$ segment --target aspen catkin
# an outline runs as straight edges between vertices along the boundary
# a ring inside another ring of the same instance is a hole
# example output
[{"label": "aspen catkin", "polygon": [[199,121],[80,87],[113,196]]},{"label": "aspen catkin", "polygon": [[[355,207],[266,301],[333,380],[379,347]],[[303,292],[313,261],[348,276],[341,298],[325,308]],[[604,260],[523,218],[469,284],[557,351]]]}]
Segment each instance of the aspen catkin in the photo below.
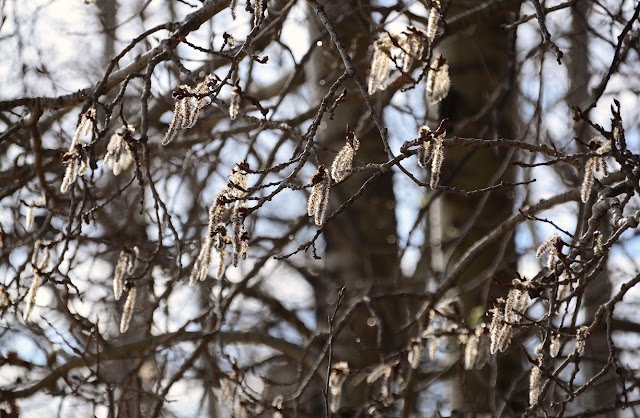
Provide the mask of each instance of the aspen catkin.
[{"label": "aspen catkin", "polygon": [[127,332],[132,316],[135,305],[136,289],[135,287],[130,285],[128,292],[128,296],[124,306],[122,317],[120,325],[120,332],[123,333]]}]

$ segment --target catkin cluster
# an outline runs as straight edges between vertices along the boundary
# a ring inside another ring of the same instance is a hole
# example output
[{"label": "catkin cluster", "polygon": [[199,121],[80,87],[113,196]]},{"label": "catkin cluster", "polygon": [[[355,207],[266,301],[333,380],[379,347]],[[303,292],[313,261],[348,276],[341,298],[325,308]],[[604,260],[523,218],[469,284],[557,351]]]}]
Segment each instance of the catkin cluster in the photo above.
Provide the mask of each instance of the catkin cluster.
[{"label": "catkin cluster", "polygon": [[92,132],[95,125],[96,119],[96,111],[94,108],[90,108],[83,114],[74,134],[73,139],[74,143],[79,140],[81,136],[85,136]]},{"label": "catkin cluster", "polygon": [[[228,182],[228,187],[219,192],[209,210],[209,222],[206,236],[204,240],[198,257],[195,262],[190,279],[190,286],[197,281],[202,281],[206,279],[212,260],[212,249],[216,249],[218,256],[218,265],[215,276],[219,279],[223,277],[227,243],[231,244],[233,251],[232,258],[234,267],[238,265],[240,259],[246,259],[249,239],[249,235],[243,226],[248,212],[245,201],[247,190],[247,178],[249,167],[246,162],[240,162],[234,168]],[[223,219],[224,212],[229,207],[231,211],[230,217],[233,233],[230,238],[227,234],[227,229]]]},{"label": "catkin cluster", "polygon": [[348,175],[352,168],[354,155],[359,148],[360,144],[359,140],[356,138],[354,133],[347,127],[346,136],[346,143],[336,156],[332,164],[331,172],[331,176],[335,182],[340,182]]},{"label": "catkin cluster", "polygon": [[88,171],[89,165],[89,154],[80,140],[81,136],[89,134],[94,129],[96,118],[96,112],[94,108],[91,108],[81,116],[81,120],[74,134],[69,150],[62,157],[62,161],[67,166],[63,180],[61,184],[60,191],[64,193],[68,190],[70,186],[74,184],[78,175],[83,175]]},{"label": "catkin cluster", "polygon": [[[387,32],[382,33],[374,45],[374,49],[368,87],[369,94],[373,94],[378,90],[385,90],[391,70],[391,61],[398,58],[402,61],[401,73],[410,73],[413,61],[422,59],[422,56],[425,46],[430,46],[434,41],[438,27],[440,18],[440,6],[439,1],[434,1],[429,11],[426,32],[414,26],[408,26],[403,32],[398,35],[394,35]],[[443,87],[439,83],[438,88]],[[446,73],[448,81],[448,70]]]},{"label": "catkin cluster", "polygon": [[426,168],[431,161],[431,168],[430,187],[434,190],[437,186],[439,181],[444,155],[443,148],[444,150],[443,142],[446,131],[443,130],[436,133],[432,132],[427,126],[422,126],[419,131],[419,136],[422,141],[417,150],[418,165],[424,168]]},{"label": "catkin cluster", "polygon": [[125,139],[126,136],[133,134],[135,128],[131,125],[120,127],[111,137],[107,148],[107,152],[104,159],[104,164],[111,169],[114,175],[117,176],[128,168],[131,164],[133,160],[132,152],[129,147]]},{"label": "catkin cluster", "polygon": [[421,60],[424,48],[425,40],[427,36],[424,31],[413,26],[408,26],[406,30],[402,32],[399,38],[399,45],[402,52],[401,56],[403,65],[401,70],[405,73],[410,72],[414,60]]},{"label": "catkin cluster", "polygon": [[430,95],[432,104],[435,104],[439,102],[447,96],[450,88],[451,83],[449,73],[449,67],[444,58],[439,54],[431,65],[428,72],[426,83],[426,92]]},{"label": "catkin cluster", "polygon": [[368,374],[366,378],[366,383],[371,384],[375,382],[379,382],[379,395],[378,399],[386,406],[390,405],[393,401],[393,396],[391,392],[391,376],[394,369],[392,364],[383,363]]},{"label": "catkin cluster", "polygon": [[[602,172],[605,177],[608,175],[608,171],[606,161],[604,155],[611,151],[611,147],[612,145],[609,139],[596,150],[597,155],[590,158],[586,163],[584,177],[581,189],[581,201],[586,204],[591,194],[595,176],[595,172]],[[602,138],[596,138],[591,142],[602,143]]]},{"label": "catkin cluster", "polygon": [[541,244],[538,248],[536,252],[536,257],[541,258],[544,253],[548,253],[547,267],[550,269],[554,269],[556,265],[557,261],[557,257],[559,253],[559,250],[564,243],[559,235],[555,233]]},{"label": "catkin cluster", "polygon": [[331,182],[330,177],[324,165],[322,163],[318,168],[318,170],[311,180],[312,190],[308,202],[308,216],[314,216],[315,225],[322,225],[329,200],[329,193]]},{"label": "catkin cluster", "polygon": [[512,332],[512,327],[520,323],[521,317],[521,313],[525,312],[529,304],[530,300],[529,294],[527,288],[530,284],[529,280],[522,281],[518,279],[514,279],[512,283],[513,288],[509,291],[506,302],[503,298],[499,298],[496,305],[490,310],[493,316],[489,329],[491,339],[490,352],[492,354],[505,351],[511,342]]},{"label": "catkin cluster", "polygon": [[205,79],[193,88],[186,85],[181,85],[177,87],[172,96],[175,101],[174,114],[166,134],[162,142],[163,147],[168,145],[175,137],[179,129],[188,129],[194,126],[202,109],[211,102],[208,95],[216,84],[218,80],[215,75],[208,75]]},{"label": "catkin cluster", "polygon": [[469,335],[466,341],[464,356],[464,366],[466,370],[480,369],[491,360],[491,339],[486,324],[481,324],[475,328],[473,333]]},{"label": "catkin cluster", "polygon": [[85,147],[81,141],[76,141],[71,144],[68,152],[63,155],[62,160],[67,166],[63,180],[61,184],[60,191],[64,193],[68,191],[69,187],[75,183],[78,175],[83,175],[88,171],[89,165],[89,156]]}]

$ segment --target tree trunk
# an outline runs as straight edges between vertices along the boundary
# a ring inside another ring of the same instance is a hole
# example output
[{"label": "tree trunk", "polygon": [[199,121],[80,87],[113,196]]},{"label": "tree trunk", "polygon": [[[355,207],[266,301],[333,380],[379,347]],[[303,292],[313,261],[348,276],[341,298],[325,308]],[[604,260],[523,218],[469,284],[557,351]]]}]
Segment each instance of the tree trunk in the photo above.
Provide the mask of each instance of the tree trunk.
[{"label": "tree trunk", "polygon": [[[514,33],[503,30],[502,25],[509,22],[519,5],[512,9],[503,10],[481,21],[455,36],[450,36],[438,47],[449,65],[452,88],[440,108],[441,117],[450,119],[447,127],[447,136],[478,138],[517,138],[517,99],[511,92],[513,85],[509,55],[514,49]],[[513,211],[513,189],[499,189],[493,192],[470,196],[451,193],[442,195],[432,209],[439,212],[430,217],[439,220],[441,230],[432,232],[441,238],[441,250],[444,257],[445,272],[475,243],[499,225]],[[492,277],[508,285],[515,276],[516,260],[512,236],[508,236],[475,260],[458,283],[457,291],[464,307],[463,316],[471,327],[483,322],[478,312],[485,312],[492,306],[488,296],[497,298],[505,291],[491,286]],[[504,181],[512,181],[515,173],[508,165],[512,152],[496,149],[449,149],[445,151],[443,170],[440,177],[442,185],[459,187],[464,190],[480,189]],[[499,358],[498,375],[493,389],[489,374],[490,366],[464,373],[453,378],[450,386],[453,409],[473,413],[496,413],[496,404],[521,373],[522,366],[517,353]],[[454,3],[447,11],[445,20],[481,3],[481,1],[468,1],[463,4]],[[528,404],[522,396],[511,396],[508,407],[516,414],[522,412]],[[459,386],[461,381],[466,383],[464,390]]]}]

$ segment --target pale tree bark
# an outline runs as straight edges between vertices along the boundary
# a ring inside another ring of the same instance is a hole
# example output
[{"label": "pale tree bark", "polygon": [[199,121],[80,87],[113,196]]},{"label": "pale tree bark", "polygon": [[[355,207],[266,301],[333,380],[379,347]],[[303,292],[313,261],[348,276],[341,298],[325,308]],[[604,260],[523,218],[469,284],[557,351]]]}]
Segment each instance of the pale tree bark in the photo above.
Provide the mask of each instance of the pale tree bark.
[{"label": "pale tree bark", "polygon": [[[571,41],[568,57],[568,69],[570,76],[570,91],[567,98],[568,106],[578,106],[585,109],[589,104],[590,99],[589,88],[590,73],[589,34],[589,26],[588,22],[591,6],[588,2],[578,2],[571,10]],[[609,348],[605,328],[605,324],[601,324],[597,332],[591,336],[590,343],[585,350],[585,357],[580,366],[587,380],[597,374],[605,365],[609,356]],[[600,306],[608,301],[612,293],[612,285],[607,272],[603,270],[586,288],[583,301],[583,310],[587,322],[594,318]],[[617,377],[613,370],[609,371],[601,380],[599,384],[595,385],[588,391],[589,395],[582,398],[581,409],[585,410],[594,409],[610,403],[612,399],[616,399],[617,387]],[[574,129],[574,135],[587,144],[595,134],[586,123],[577,123]],[[580,237],[587,229],[587,221],[592,214],[590,209],[593,203],[592,199],[583,205],[580,212],[582,221],[578,224],[583,228],[577,231]],[[599,228],[604,237],[610,236],[612,231],[610,225],[604,224]],[[601,415],[605,417],[612,417],[617,416],[613,411]]]}]

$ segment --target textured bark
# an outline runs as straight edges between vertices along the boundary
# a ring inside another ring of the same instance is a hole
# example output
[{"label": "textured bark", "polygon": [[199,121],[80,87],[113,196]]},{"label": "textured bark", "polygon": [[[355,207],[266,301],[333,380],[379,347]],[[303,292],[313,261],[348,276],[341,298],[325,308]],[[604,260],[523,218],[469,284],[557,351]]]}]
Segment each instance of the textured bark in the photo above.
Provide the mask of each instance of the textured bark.
[{"label": "textured bark", "polygon": [[[489,18],[444,41],[438,48],[450,65],[451,89],[440,110],[441,117],[450,119],[446,135],[477,138],[517,138],[517,100],[510,92],[512,84],[509,64],[513,33],[506,32],[501,26],[509,21],[516,8],[501,10]],[[441,247],[444,256],[445,272],[475,243],[500,224],[513,210],[513,191],[504,189],[471,197],[455,194],[444,194],[433,209],[439,211]],[[456,293],[461,292],[465,318],[472,327],[483,321],[479,314],[492,306],[489,297],[503,296],[504,290],[491,285],[492,276],[503,283],[510,283],[513,278],[516,261],[512,236],[503,239],[475,260],[461,279]],[[445,185],[471,190],[486,187],[501,181],[513,181],[514,170],[505,168],[512,154],[507,151],[494,149],[452,150],[446,149],[441,181]],[[470,412],[490,412],[495,407],[488,366],[482,370],[465,373],[466,391],[460,388],[461,376],[453,377],[451,384],[453,409]],[[495,396],[499,401],[522,370],[517,355],[499,359]],[[445,19],[481,3],[479,0],[452,4]],[[508,408],[521,413],[527,405],[524,399],[512,395]]]},{"label": "textured bark", "polygon": [[[576,105],[584,108],[589,105],[590,95],[588,90],[590,59],[588,45],[589,41],[588,24],[588,18],[591,7],[587,2],[580,2],[571,9],[571,45],[568,56],[569,60],[568,70],[571,75],[570,91],[567,100],[569,107]],[[606,363],[609,355],[609,349],[605,329],[605,324],[602,324],[597,332],[590,337],[590,341],[585,350],[585,359],[580,366],[587,379],[597,374]],[[586,289],[583,301],[583,307],[586,321],[590,321],[595,315],[600,306],[608,301],[612,292],[612,285],[606,270],[598,275]],[[589,395],[582,399],[581,409],[588,410],[607,404],[616,398],[616,374],[611,370],[601,379],[600,383],[589,390]],[[588,124],[578,123],[574,129],[574,135],[587,143],[594,134]],[[600,230],[604,237],[610,236],[612,232],[610,225],[604,224]],[[584,214],[583,219],[587,219],[592,215],[590,209],[592,203],[586,203],[583,209]],[[605,417],[616,417],[614,411],[601,415]],[[586,231],[586,220],[582,225]]]},{"label": "textured bark", "polygon": [[[361,298],[366,295],[388,293],[399,286],[394,278],[398,264],[394,197],[391,172],[377,179],[364,195],[328,225],[323,236],[326,244],[324,269],[313,285],[316,297],[318,324],[324,329],[327,316],[334,308],[338,291],[342,286],[346,286],[348,298]],[[364,162],[382,162],[387,158],[380,136],[353,80],[349,80],[340,88],[348,90],[346,100],[338,109],[333,120],[325,118],[315,138],[318,145],[318,162],[330,167],[336,153],[345,143],[345,128],[349,125],[361,142],[355,159]],[[402,319],[398,309],[371,303],[376,315],[376,324],[371,327],[372,314],[363,308],[356,314],[349,328],[340,333],[336,340],[334,361],[347,361],[353,369],[380,364],[380,355],[399,348],[402,338],[393,332]],[[327,2],[324,9],[335,24],[338,34],[351,51],[357,74],[365,80],[370,62],[370,47],[376,39],[370,31],[370,22],[363,20],[358,11],[367,10],[368,2],[345,1],[341,2]],[[315,89],[315,102],[319,101],[326,93],[327,87],[344,72],[337,49],[327,40],[315,53],[307,69],[307,80]],[[355,194],[368,177],[367,173],[355,175],[331,189],[329,213]],[[351,398],[361,404],[365,394],[364,384],[357,388],[358,392],[343,394],[342,403],[348,407]],[[313,14],[310,19],[312,39],[327,31]],[[331,151],[325,152],[319,147],[326,147]],[[378,342],[379,330],[382,338]]]}]

